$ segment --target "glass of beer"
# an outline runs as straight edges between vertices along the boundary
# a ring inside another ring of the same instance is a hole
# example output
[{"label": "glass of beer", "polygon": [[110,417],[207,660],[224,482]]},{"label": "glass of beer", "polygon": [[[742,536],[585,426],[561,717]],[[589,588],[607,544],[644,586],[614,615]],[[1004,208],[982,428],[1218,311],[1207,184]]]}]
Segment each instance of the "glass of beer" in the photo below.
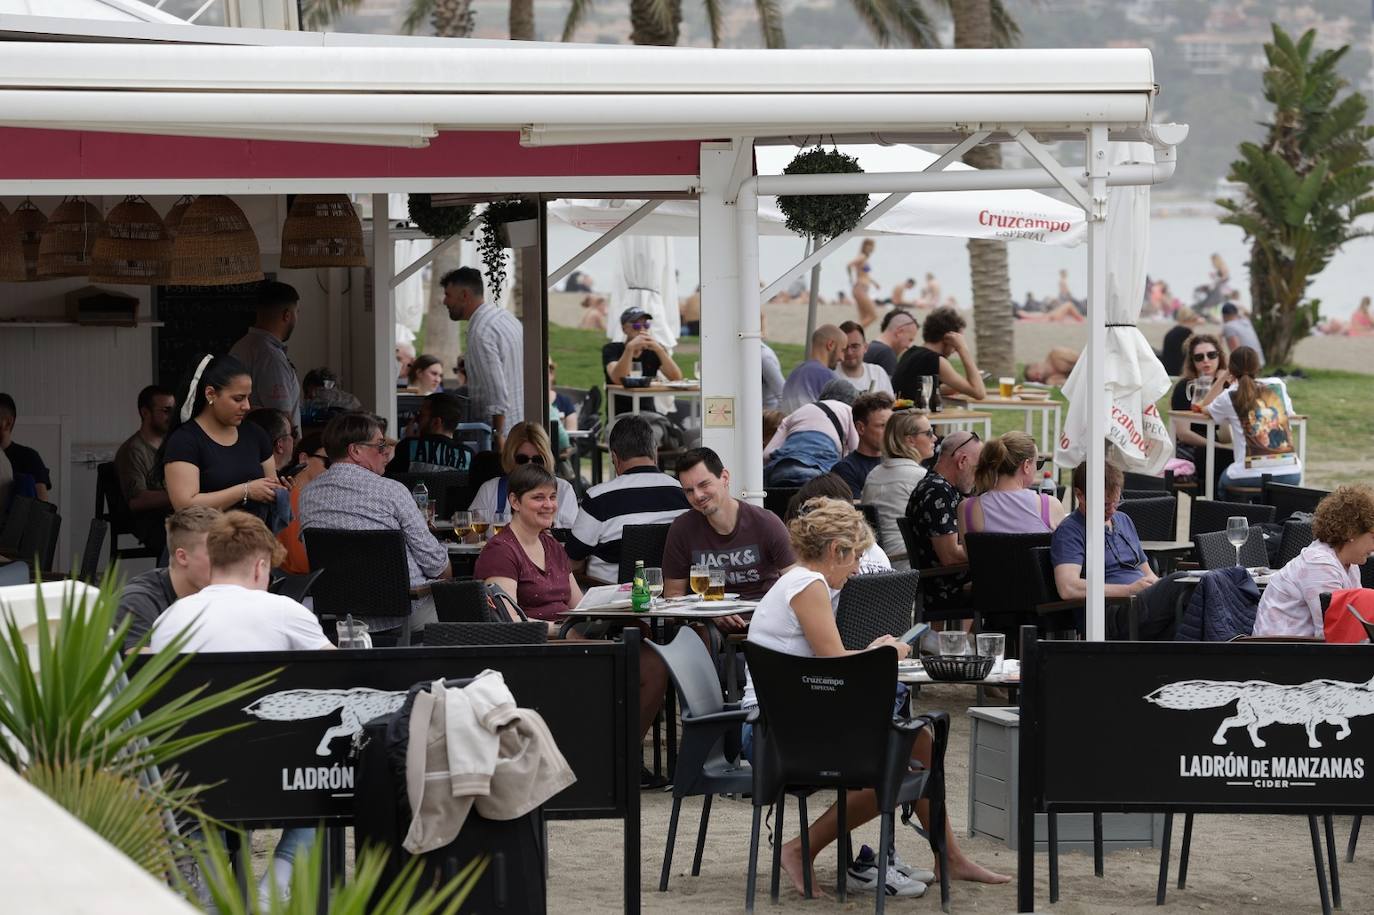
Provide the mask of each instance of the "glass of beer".
[{"label": "glass of beer", "polygon": [[486,532],[490,523],[486,512],[480,511],[472,511],[470,514],[470,524],[471,530],[480,540]]},{"label": "glass of beer", "polygon": [[490,523],[490,535],[493,537],[500,533],[509,522],[509,517],[507,513],[503,512],[497,512],[492,515]]},{"label": "glass of beer", "polygon": [[1009,398],[1013,396],[1015,381],[1015,377],[999,377],[999,395],[1004,398]]},{"label": "glass of beer", "polygon": [[456,536],[461,539],[472,531],[472,513],[467,511],[459,511],[454,514],[452,520],[453,529]]},{"label": "glass of beer", "polygon": [[708,578],[708,584],[702,599],[708,601],[720,601],[724,599],[725,591],[725,571],[721,569],[711,569]]},{"label": "glass of beer", "polygon": [[705,593],[709,584],[710,571],[708,567],[703,565],[693,565],[690,571],[689,586],[692,592],[699,596]]}]

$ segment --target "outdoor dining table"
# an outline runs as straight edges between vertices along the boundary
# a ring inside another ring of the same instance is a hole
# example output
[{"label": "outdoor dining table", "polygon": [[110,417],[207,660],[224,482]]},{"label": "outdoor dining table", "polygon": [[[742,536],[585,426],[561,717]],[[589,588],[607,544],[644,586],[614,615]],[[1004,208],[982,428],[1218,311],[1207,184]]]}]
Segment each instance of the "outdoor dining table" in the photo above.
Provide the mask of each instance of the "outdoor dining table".
[{"label": "outdoor dining table", "polygon": [[986,441],[991,438],[991,414],[986,412],[964,409],[947,409],[942,411],[929,413],[927,417],[932,427],[948,426],[949,428],[940,430],[940,434],[945,435],[958,430],[966,430],[973,431],[976,425],[982,424],[982,439]]},{"label": "outdoor dining table", "polygon": [[1062,403],[1052,397],[1038,398],[1025,398],[1014,393],[1010,398],[993,392],[980,400],[969,400],[959,401],[965,409],[975,409],[979,411],[1013,411],[1024,413],[1024,432],[1034,436],[1034,416],[1038,413],[1040,417],[1040,432],[1038,448],[1042,455],[1053,455],[1060,436],[1062,424]]},{"label": "outdoor dining table", "polygon": [[1190,540],[1184,540],[1166,541],[1162,540],[1141,540],[1141,547],[1149,558],[1162,558],[1166,569],[1172,567],[1173,563],[1192,552],[1194,545]]},{"label": "outdoor dining table", "polygon": [[637,413],[642,411],[641,401],[659,396],[681,396],[690,401],[691,407],[691,414],[699,423],[701,404],[701,386],[699,381],[689,379],[677,382],[656,383],[640,387],[628,387],[617,384],[607,384],[606,389],[606,402],[614,406],[616,396],[629,397],[632,402],[632,411]]},{"label": "outdoor dining table", "polygon": [[[1197,413],[1189,412],[1187,422],[1206,426],[1206,444],[1207,468],[1215,467],[1216,429],[1220,424],[1207,413]],[[1287,419],[1294,430],[1300,470],[1306,465],[1307,423],[1308,419],[1307,415],[1290,414]],[[1204,483],[1204,498],[1215,499],[1215,475],[1207,472]],[[1277,468],[1276,472],[1282,472],[1282,468]],[[1299,485],[1303,484],[1300,474]]]}]

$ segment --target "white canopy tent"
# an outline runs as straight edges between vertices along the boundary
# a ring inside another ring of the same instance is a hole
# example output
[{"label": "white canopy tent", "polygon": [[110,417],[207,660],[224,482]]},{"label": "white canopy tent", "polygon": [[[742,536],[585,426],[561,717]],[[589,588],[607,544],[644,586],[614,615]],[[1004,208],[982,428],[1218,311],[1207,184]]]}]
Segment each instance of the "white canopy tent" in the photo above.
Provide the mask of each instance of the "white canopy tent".
[{"label": "white canopy tent", "polygon": [[[693,141],[700,159],[696,178],[618,172],[560,175],[391,174],[278,180],[269,175],[153,179],[77,174],[50,180],[10,180],[0,170],[0,194],[345,192],[374,194],[374,269],[381,283],[393,273],[386,226],[386,192],[411,190],[597,197],[696,196],[700,204],[702,312],[707,424],[703,440],[725,457],[741,496],[761,499],[758,233],[758,197],[782,193],[877,194],[1062,188],[1086,215],[1089,265],[1088,462],[1096,469],[1103,463],[1106,408],[1106,188],[1167,181],[1187,128],[1151,123],[1156,84],[1149,50],[738,50],[609,47],[309,36],[147,24],[166,40],[204,44],[156,44],[126,28],[117,42],[10,42],[0,60],[0,126],[420,148],[452,131],[516,131],[528,147]],[[752,176],[755,140],[823,135],[951,147],[924,170],[856,175]],[[974,144],[1019,143],[1036,167],[981,171],[945,170]],[[1102,539],[1093,537],[1087,554],[1090,638],[1102,634]],[[377,323],[377,398],[390,398],[393,317],[388,308]],[[1143,141],[1155,148],[1157,165],[1108,166],[1108,140]],[[1083,143],[1086,166],[1065,168],[1044,144],[1059,141]],[[1090,518],[1102,512],[1101,476],[1092,474],[1086,506]]]}]

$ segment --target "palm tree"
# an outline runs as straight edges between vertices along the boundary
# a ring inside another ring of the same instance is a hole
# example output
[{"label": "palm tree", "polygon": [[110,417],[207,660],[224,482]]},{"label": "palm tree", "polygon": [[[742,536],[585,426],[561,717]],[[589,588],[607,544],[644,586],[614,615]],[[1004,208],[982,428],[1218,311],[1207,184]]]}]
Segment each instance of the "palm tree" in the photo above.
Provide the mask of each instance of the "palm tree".
[{"label": "palm tree", "polygon": [[[470,37],[475,25],[475,13],[472,0],[411,0],[402,27],[406,33],[414,33],[429,19],[437,37]],[[363,0],[300,0],[301,28],[307,30],[323,30],[345,13],[355,11]],[[531,37],[533,25],[532,0],[516,0],[512,5],[512,26],[515,26],[515,5],[528,5]],[[526,36],[512,34],[512,38]]]},{"label": "palm tree", "polygon": [[[975,345],[979,365],[997,377],[1014,374],[1015,364],[1013,316],[1006,242],[983,239],[970,239],[968,243],[975,329]],[[1019,39],[1019,28],[1009,15],[1000,0],[959,0],[947,4],[953,19],[955,48],[962,49],[1011,46]],[[1001,148],[994,143],[973,148],[964,157],[964,163],[979,169],[994,169],[1002,166]]]}]

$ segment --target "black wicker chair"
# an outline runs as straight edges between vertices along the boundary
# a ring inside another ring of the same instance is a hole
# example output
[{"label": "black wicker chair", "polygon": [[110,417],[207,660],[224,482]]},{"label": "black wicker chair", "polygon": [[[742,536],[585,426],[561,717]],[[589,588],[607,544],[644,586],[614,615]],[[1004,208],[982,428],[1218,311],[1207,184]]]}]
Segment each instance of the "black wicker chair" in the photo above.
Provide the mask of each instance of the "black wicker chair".
[{"label": "black wicker chair", "polygon": [[[23,495],[15,495],[12,500],[2,528],[0,526],[0,556],[17,557],[31,511],[38,500],[32,497]],[[24,561],[31,561],[31,557],[27,557]]]},{"label": "black wicker chair", "polygon": [[1275,510],[1273,505],[1194,499],[1192,503],[1189,529],[1191,537],[1203,533],[1225,531],[1228,518],[1234,516],[1245,516],[1251,526],[1263,523],[1272,523],[1275,519]]},{"label": "black wicker chair", "polygon": [[1121,496],[1122,501],[1133,501],[1147,499],[1161,498],[1162,494],[1159,490],[1145,489],[1123,489]]},{"label": "black wicker chair", "polygon": [[[927,588],[920,588],[918,592],[917,614],[916,619],[925,622],[971,619],[975,616],[971,603],[958,605],[954,607],[932,608],[925,606],[924,598]],[[920,539],[913,527],[909,518],[900,515],[896,520],[897,526],[906,546],[908,557],[914,570],[919,553]],[[956,565],[919,568],[921,581],[928,584],[934,578],[952,575],[967,575],[969,566],[965,563]]]},{"label": "black wicker chair", "polygon": [[680,700],[682,735],[673,782],[673,803],[659,885],[660,892],[667,890],[682,798],[693,796],[703,797],[697,840],[691,875],[699,876],[713,797],[717,794],[746,795],[752,790],[753,774],[748,764],[739,760],[738,737],[741,725],[750,712],[723,701],[715,668],[709,652],[694,632],[684,627],[668,645],[645,642],[664,662]]},{"label": "black wicker chair", "polygon": [[1311,521],[1288,520],[1284,523],[1275,564],[1275,568],[1281,568],[1301,553],[1314,540]]},{"label": "black wicker chair", "polygon": [[291,598],[299,603],[303,603],[310,594],[315,583],[324,570],[319,569],[306,573],[293,573],[279,572],[275,574],[269,586],[269,592]]},{"label": "black wicker chair", "polygon": [[[1048,533],[1006,533],[970,532],[965,535],[965,548],[968,554],[974,609],[979,630],[1001,631],[1010,634],[1009,643],[1014,643],[1019,626],[1027,624],[1058,631],[1076,629],[1071,613],[1064,613],[1053,590],[1052,570],[1047,581],[1036,549],[1049,549],[1052,535]],[[1011,645],[1013,657],[1016,645]]]},{"label": "black wicker chair", "polygon": [[766,489],[763,505],[765,509],[785,521],[787,509],[792,499],[801,487],[793,487],[771,486]]},{"label": "black wicker chair", "polygon": [[1177,509],[1177,498],[1171,494],[1152,498],[1123,500],[1118,506],[1117,511],[1129,516],[1136,529],[1139,539],[1150,541],[1173,541],[1176,535]]},{"label": "black wicker chair", "polygon": [[1136,490],[1150,490],[1158,492],[1168,491],[1170,478],[1162,476],[1156,476],[1127,471],[1124,474],[1123,489]]},{"label": "black wicker chair", "polygon": [[474,491],[469,484],[469,475],[467,470],[411,472],[389,474],[390,478],[402,483],[408,490],[413,490],[416,484],[422,482],[426,485],[436,518],[450,518],[454,512],[466,509],[471,502]]},{"label": "black wicker chair", "polygon": [[303,537],[311,568],[323,571],[313,588],[314,612],[324,620],[338,619],[349,613],[370,622],[379,619],[400,621],[398,640],[402,646],[410,642],[411,595],[404,533],[398,530],[367,530],[361,531],[313,528],[303,531]]},{"label": "black wicker chair", "polygon": [[880,635],[900,636],[911,628],[921,572],[915,570],[868,573],[851,577],[841,590],[836,615],[836,623],[844,648],[852,650],[864,650]]},{"label": "black wicker chair", "polygon": [[437,620],[444,623],[484,623],[506,621],[494,614],[488,601],[484,581],[463,580],[435,581],[431,585]]},{"label": "black wicker chair", "polygon": [[1262,499],[1263,503],[1274,507],[1276,520],[1282,522],[1295,512],[1314,513],[1318,504],[1330,491],[1274,482],[1270,480],[1264,483]]},{"label": "black wicker chair", "polygon": [[427,625],[424,630],[423,641],[425,646],[478,646],[539,644],[547,641],[548,629],[547,624],[541,620],[516,622],[438,622]]},{"label": "black wicker chair", "polygon": [[54,504],[39,500],[31,506],[17,549],[17,558],[34,565],[34,573],[51,573],[61,524],[61,518]]},{"label": "black wicker chair", "polygon": [[670,524],[646,524],[644,525],[625,525],[622,532],[618,576],[618,582],[627,582],[633,580],[635,561],[643,561],[646,567],[661,567],[664,549]]},{"label": "black wicker chair", "polygon": [[78,572],[78,576],[81,580],[94,584],[98,583],[100,556],[109,527],[108,522],[98,518],[93,518],[88,529],[88,536],[83,550],[81,562]]},{"label": "black wicker chair", "polygon": [[119,538],[125,535],[137,538],[138,534],[133,514],[129,509],[119,482],[117,469],[112,461],[97,465],[96,498],[96,509],[94,517],[107,521],[109,525],[110,550],[109,555],[110,562],[123,558],[160,558],[164,544],[145,544],[140,541],[137,547],[120,548]]},{"label": "black wicker chair", "polygon": [[[1205,570],[1212,570],[1236,566],[1236,550],[1228,540],[1225,530],[1194,534],[1193,539],[1196,554],[1200,567]],[[1268,559],[1262,530],[1253,526],[1249,531],[1249,537],[1240,550],[1240,564],[1250,568],[1268,566]]]},{"label": "black wicker chair", "polygon": [[1374,559],[1369,559],[1361,566],[1361,577],[1362,587],[1374,589]]}]

